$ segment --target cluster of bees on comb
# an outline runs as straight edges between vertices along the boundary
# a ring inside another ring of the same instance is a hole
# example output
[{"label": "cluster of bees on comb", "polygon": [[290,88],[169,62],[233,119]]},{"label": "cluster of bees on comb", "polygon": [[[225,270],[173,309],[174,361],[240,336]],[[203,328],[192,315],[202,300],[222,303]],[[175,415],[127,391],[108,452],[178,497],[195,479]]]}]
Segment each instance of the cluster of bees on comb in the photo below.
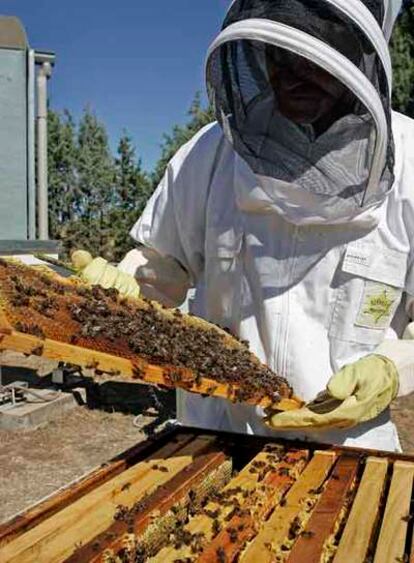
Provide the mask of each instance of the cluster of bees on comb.
[{"label": "cluster of bees on comb", "polygon": [[[292,390],[284,379],[276,375],[253,356],[246,345],[210,324],[198,325],[178,310],[165,310],[159,305],[144,299],[133,300],[122,297],[115,289],[104,289],[99,286],[88,286],[77,281],[70,282],[45,269],[39,270],[14,262],[0,260],[0,303],[8,322],[19,332],[70,344],[133,360],[138,357],[153,365],[185,368],[195,375],[191,384],[199,385],[203,377],[216,382],[236,386],[235,400],[242,402],[259,397],[271,397],[276,394],[288,398],[292,396]],[[180,386],[180,370],[169,369],[170,386]]]},{"label": "cluster of bees on comb", "polygon": [[[282,462],[290,463],[289,452],[280,447],[274,448],[269,445],[264,450],[265,456],[263,460],[251,462],[249,472],[255,476],[257,486],[250,488],[239,485],[215,490],[200,499],[194,489],[188,492],[185,506],[174,505],[170,510],[175,516],[175,524],[170,528],[163,539],[164,546],[170,546],[179,551],[184,549],[189,555],[173,559],[174,563],[192,563],[197,560],[212,541],[225,531],[231,544],[245,544],[249,538],[249,523],[256,518],[254,511],[263,509],[265,496],[272,490],[272,486],[263,481],[268,476],[277,472],[281,475],[290,476],[289,467],[276,467]],[[120,558],[127,563],[143,563],[155,555],[159,548],[147,544],[135,536],[130,549],[113,552],[108,561],[115,562]],[[133,527],[134,518],[148,509],[147,499],[143,498],[130,509],[119,505],[113,519],[126,523],[130,529],[130,533],[134,536]],[[302,534],[302,523],[298,517],[293,521],[289,531],[289,541]],[[188,525],[193,519],[197,520],[199,516],[209,521],[208,531],[202,531]],[[215,549],[214,561],[224,563],[229,561],[226,551],[221,545]],[[238,476],[235,471],[233,477]],[[281,499],[280,505],[284,506]]]}]

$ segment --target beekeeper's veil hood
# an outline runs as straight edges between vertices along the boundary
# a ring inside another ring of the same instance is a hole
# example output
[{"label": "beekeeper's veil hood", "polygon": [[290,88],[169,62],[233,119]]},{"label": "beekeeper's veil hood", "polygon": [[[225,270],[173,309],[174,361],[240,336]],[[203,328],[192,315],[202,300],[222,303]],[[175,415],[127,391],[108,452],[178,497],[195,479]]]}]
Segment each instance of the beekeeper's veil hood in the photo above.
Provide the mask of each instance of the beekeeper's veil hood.
[{"label": "beekeeper's veil hood", "polygon": [[392,72],[388,43],[402,0],[233,0],[221,32],[209,49],[207,60],[207,80],[209,96],[225,135],[237,152],[239,168],[248,165],[255,174],[257,182],[256,195],[265,207],[275,209],[296,224],[339,223],[351,220],[379,206],[393,185],[394,150],[391,126],[391,108]]}]

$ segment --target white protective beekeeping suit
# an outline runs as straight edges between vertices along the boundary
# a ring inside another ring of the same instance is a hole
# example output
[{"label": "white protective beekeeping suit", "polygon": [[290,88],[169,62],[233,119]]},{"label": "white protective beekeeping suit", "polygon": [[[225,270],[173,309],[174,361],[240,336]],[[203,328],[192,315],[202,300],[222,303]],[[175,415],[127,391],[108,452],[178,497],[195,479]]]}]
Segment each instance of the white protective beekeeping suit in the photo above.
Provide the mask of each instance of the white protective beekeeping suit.
[{"label": "white protective beekeeping suit", "polygon": [[[135,275],[142,285],[171,305],[181,301],[189,287],[196,287],[192,312],[231,329],[249,342],[252,350],[275,371],[287,378],[297,394],[310,401],[325,387],[331,375],[345,365],[376,351],[393,359],[400,375],[400,395],[414,390],[414,343],[402,339],[409,334],[414,305],[413,243],[414,239],[414,122],[390,110],[392,72],[387,42],[401,4],[400,0],[235,0],[231,5],[222,30],[210,48],[207,60],[207,79],[210,98],[215,107],[218,122],[203,129],[177,153],[131,235],[147,249],[129,252],[119,268]],[[278,111],[277,96],[269,83],[269,52],[279,68],[294,54],[327,71],[345,88],[346,109],[331,126],[317,136],[310,128],[296,126]],[[182,392],[179,399],[179,419],[185,424],[231,431],[276,435],[262,424],[261,410],[216,399],[206,399]],[[398,437],[387,411],[374,420],[347,431],[282,433],[287,436],[391,450],[398,449]]]}]

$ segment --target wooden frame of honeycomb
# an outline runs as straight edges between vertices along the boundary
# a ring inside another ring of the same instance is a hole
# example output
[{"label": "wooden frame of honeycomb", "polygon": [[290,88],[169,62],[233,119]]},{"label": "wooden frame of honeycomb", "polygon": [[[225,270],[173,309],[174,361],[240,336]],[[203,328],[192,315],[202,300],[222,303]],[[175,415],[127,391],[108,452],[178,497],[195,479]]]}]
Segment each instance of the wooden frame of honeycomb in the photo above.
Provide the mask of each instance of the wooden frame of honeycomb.
[{"label": "wooden frame of honeycomb", "polygon": [[74,278],[65,279],[46,267],[34,268],[12,261],[0,260],[0,350],[10,350],[28,355],[35,355],[93,370],[97,373],[170,388],[180,388],[197,393],[267,407],[275,407],[279,410],[293,410],[304,403],[294,396],[286,381],[274,374],[247,350],[244,344],[221,329],[200,319],[165,309],[152,301],[124,299],[114,290],[105,290],[97,286],[89,286]]}]

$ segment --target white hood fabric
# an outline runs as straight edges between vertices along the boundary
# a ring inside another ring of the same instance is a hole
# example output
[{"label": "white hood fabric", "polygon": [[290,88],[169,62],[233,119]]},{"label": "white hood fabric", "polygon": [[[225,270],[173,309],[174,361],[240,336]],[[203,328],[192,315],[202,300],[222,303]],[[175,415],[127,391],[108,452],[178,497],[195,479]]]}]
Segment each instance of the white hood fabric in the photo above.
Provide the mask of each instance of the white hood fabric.
[{"label": "white hood fabric", "polygon": [[[267,203],[294,224],[335,224],[348,222],[370,210],[375,210],[383,202],[393,185],[394,150],[391,125],[390,100],[392,88],[392,73],[387,40],[401,1],[383,4],[381,0],[363,2],[356,0],[237,0],[232,3],[220,34],[210,47],[207,59],[207,81],[210,98],[227,139],[255,173],[266,197]],[[271,82],[268,65],[269,47],[279,69],[292,54],[320,67],[344,86],[345,91],[338,103],[339,115],[327,129],[316,134],[288,120],[279,108],[277,89]]]},{"label": "white hood fabric", "polygon": [[401,10],[402,4],[402,0],[384,0],[385,15],[382,28],[385,36],[388,41],[390,39],[394,25],[399,14]]}]

